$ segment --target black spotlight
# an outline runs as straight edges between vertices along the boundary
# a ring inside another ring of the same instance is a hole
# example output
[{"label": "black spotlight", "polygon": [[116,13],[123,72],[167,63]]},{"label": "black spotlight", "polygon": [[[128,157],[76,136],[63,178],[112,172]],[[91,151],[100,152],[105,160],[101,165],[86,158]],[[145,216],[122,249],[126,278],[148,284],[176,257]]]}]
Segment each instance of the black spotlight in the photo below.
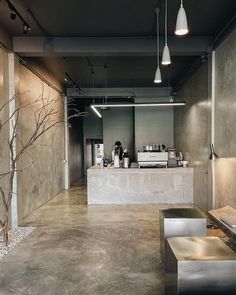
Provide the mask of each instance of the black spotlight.
[{"label": "black spotlight", "polygon": [[66,83],[70,80],[69,79],[67,72],[65,72],[65,74],[64,79]]},{"label": "black spotlight", "polygon": [[16,16],[16,12],[13,10],[11,10],[10,17],[12,20],[15,20],[17,15]]},{"label": "black spotlight", "polygon": [[29,33],[27,32],[31,30],[30,26],[26,23],[24,23],[23,26],[23,33],[25,34]]}]

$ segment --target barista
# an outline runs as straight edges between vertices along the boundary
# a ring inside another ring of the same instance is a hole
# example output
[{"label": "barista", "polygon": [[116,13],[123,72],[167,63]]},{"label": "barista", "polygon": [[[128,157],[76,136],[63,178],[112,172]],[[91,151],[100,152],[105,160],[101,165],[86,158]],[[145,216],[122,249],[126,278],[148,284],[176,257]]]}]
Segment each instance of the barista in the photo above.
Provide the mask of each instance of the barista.
[{"label": "barista", "polygon": [[115,155],[118,155],[119,157],[120,162],[123,158],[123,150],[122,145],[120,141],[116,141],[115,144]]},{"label": "barista", "polygon": [[114,164],[114,168],[120,168],[121,166],[122,161],[123,157],[123,149],[120,141],[116,141],[115,144],[115,148],[113,152],[112,151],[112,156]]}]

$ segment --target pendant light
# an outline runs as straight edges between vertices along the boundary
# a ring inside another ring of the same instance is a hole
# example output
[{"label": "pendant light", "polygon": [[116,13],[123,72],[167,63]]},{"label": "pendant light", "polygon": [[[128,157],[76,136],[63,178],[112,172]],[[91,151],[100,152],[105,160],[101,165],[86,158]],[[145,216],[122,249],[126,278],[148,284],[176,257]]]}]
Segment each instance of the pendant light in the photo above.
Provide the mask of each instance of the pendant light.
[{"label": "pendant light", "polygon": [[162,56],[162,64],[165,65],[169,65],[171,64],[170,53],[167,41],[167,13],[168,7],[167,0],[166,0],[165,5],[166,3],[165,8],[165,44]]},{"label": "pendant light", "polygon": [[159,57],[159,10],[157,7],[156,11],[157,15],[157,69],[155,74],[154,83],[161,83],[162,81],[160,68]]},{"label": "pendant light", "polygon": [[185,35],[189,32],[188,27],[187,19],[185,10],[183,6],[183,0],[181,0],[181,5],[179,9],[177,17],[176,26],[175,34],[178,35]]}]

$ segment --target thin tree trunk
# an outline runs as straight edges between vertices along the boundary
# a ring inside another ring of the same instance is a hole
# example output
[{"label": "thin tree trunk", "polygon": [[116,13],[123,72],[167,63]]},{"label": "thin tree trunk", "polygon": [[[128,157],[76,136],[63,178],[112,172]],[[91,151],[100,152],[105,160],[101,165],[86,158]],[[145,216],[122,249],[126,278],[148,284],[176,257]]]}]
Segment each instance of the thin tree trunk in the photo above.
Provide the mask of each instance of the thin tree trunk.
[{"label": "thin tree trunk", "polygon": [[4,226],[3,235],[5,246],[8,246],[9,239],[8,226],[8,217],[6,223]]}]

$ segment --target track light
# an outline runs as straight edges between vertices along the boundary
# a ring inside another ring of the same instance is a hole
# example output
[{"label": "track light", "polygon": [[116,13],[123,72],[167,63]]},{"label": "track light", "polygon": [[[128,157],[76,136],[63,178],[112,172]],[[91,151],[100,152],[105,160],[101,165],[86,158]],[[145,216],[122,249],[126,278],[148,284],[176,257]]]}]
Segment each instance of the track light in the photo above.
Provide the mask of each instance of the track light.
[{"label": "track light", "polygon": [[215,160],[215,159],[219,158],[215,151],[214,146],[212,143],[210,146],[210,154],[209,159],[211,160]]},{"label": "track light", "polygon": [[11,10],[10,17],[12,20],[15,20],[17,15],[16,16],[16,12],[13,10]]},{"label": "track light", "polygon": [[25,34],[29,33],[27,32],[31,30],[31,29],[29,25],[30,24],[24,23],[23,26],[23,33]]},{"label": "track light", "polygon": [[67,73],[65,71],[65,75],[64,80],[66,82],[70,81],[69,80]]},{"label": "track light", "polygon": [[20,19],[23,25],[23,33],[26,34],[31,30],[31,28],[29,24],[22,16],[16,8],[11,2],[10,0],[5,0],[5,1],[7,4],[10,10],[10,18],[13,20],[15,20],[17,16]]},{"label": "track light", "polygon": [[187,19],[185,10],[183,6],[183,0],[181,0],[181,4],[180,8],[178,12],[176,24],[176,28],[175,33],[177,35],[185,35],[189,32],[188,27]]},{"label": "track light", "polygon": [[81,89],[78,85],[71,77],[67,72],[65,72],[64,81],[69,84],[71,85],[68,85],[69,87],[78,88],[80,92],[81,90]]}]

